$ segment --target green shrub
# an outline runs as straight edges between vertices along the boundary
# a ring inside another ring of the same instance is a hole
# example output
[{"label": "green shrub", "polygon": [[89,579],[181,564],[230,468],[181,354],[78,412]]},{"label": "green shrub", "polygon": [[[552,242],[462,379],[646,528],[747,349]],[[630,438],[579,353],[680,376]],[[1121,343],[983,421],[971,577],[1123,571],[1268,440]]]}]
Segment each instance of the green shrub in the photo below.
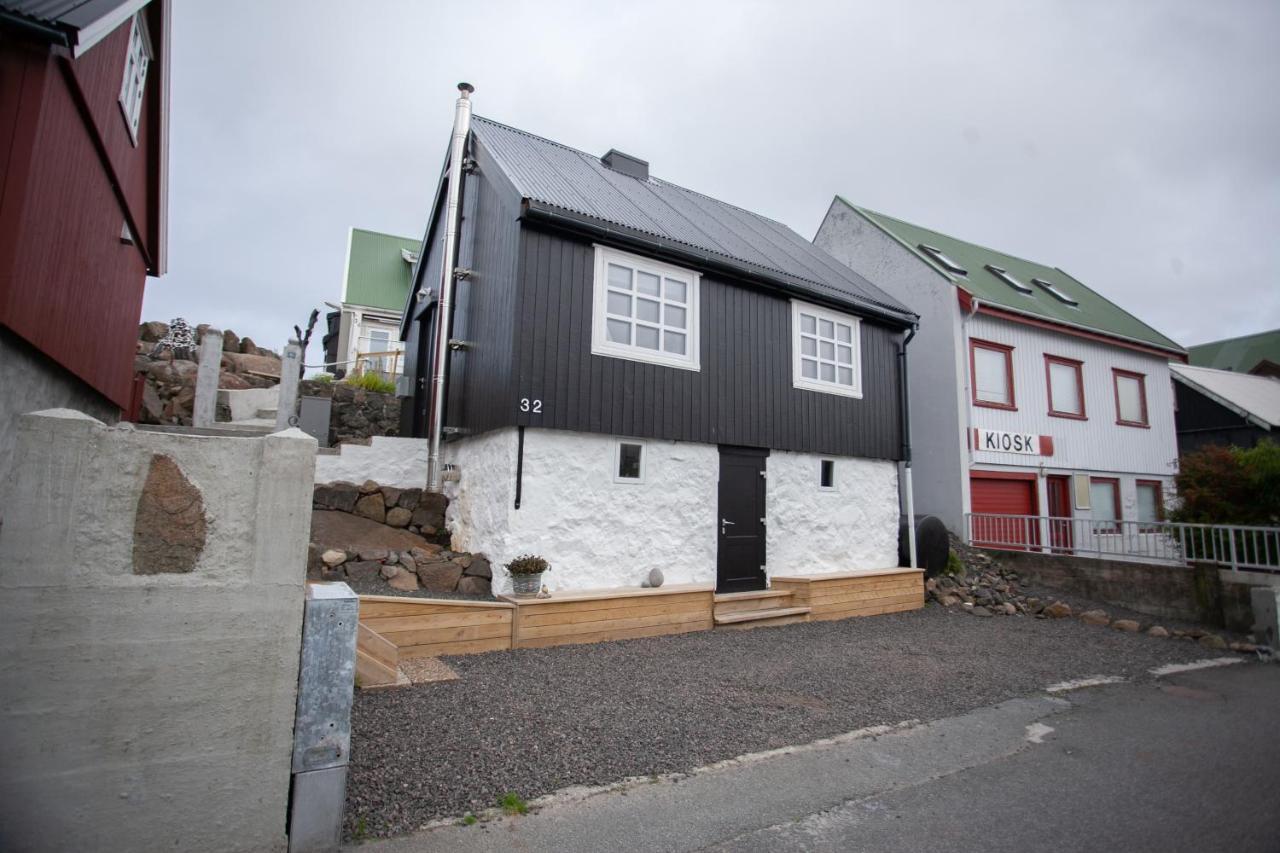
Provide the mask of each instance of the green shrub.
[{"label": "green shrub", "polygon": [[1176,482],[1180,504],[1170,514],[1174,521],[1193,523],[1274,525],[1280,520],[1280,446],[1265,438],[1255,447],[1248,450],[1234,447],[1209,446],[1182,456]]},{"label": "green shrub", "polygon": [[948,556],[947,561],[942,573],[949,576],[961,576],[966,574],[966,569],[962,561],[954,550],[950,550]]},{"label": "green shrub", "polygon": [[392,394],[397,390],[394,382],[383,378],[375,373],[365,373],[358,376],[348,378],[343,381],[350,386],[369,391],[386,394]]},{"label": "green shrub", "polygon": [[536,574],[551,570],[548,562],[542,557],[531,555],[521,555],[506,564],[507,571],[513,575]]},{"label": "green shrub", "polygon": [[331,383],[334,378],[332,374],[325,372],[318,372],[307,378],[311,381],[322,383]]}]

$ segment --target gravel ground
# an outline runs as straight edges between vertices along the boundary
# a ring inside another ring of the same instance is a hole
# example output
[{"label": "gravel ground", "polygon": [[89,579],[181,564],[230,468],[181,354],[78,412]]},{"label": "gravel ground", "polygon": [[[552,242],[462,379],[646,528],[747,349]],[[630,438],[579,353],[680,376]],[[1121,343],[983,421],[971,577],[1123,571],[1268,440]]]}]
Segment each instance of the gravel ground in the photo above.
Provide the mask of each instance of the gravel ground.
[{"label": "gravel ground", "polygon": [[513,791],[528,799],[571,785],[606,784],[627,777],[681,771],[750,752],[806,742],[874,724],[939,719],[1040,690],[1062,680],[1094,675],[1120,675],[1144,681],[1151,667],[1216,655],[1191,642],[1126,634],[1069,620],[1038,620],[1027,617],[977,618],[932,604],[918,612],[745,631],[712,631],[678,636],[447,658],[460,680],[356,694],[346,820],[348,836],[371,837],[408,833],[430,820],[491,807],[504,792]]}]

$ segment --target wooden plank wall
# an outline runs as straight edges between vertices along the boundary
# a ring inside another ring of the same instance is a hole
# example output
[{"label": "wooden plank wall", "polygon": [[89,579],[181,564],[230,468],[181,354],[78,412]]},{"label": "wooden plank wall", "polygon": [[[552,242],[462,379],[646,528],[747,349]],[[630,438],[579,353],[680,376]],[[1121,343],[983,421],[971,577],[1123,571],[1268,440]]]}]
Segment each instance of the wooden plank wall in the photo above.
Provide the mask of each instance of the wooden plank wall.
[{"label": "wooden plank wall", "polygon": [[401,658],[463,654],[511,649],[514,606],[504,602],[449,601],[390,596],[361,596],[359,618],[361,623],[396,645]]},{"label": "wooden plank wall", "polygon": [[862,574],[846,574],[826,576],[774,577],[771,583],[772,588],[790,590],[793,594],[793,606],[806,606],[811,608],[810,621],[842,619],[857,616],[867,616],[921,609],[924,605],[923,571],[904,569]]},{"label": "wooden plank wall", "polygon": [[693,589],[675,588],[668,592],[647,591],[641,595],[614,596],[589,594],[529,602],[521,601],[517,609],[514,642],[515,648],[530,648],[579,643],[589,643],[709,630],[713,627],[714,592],[709,587]]}]

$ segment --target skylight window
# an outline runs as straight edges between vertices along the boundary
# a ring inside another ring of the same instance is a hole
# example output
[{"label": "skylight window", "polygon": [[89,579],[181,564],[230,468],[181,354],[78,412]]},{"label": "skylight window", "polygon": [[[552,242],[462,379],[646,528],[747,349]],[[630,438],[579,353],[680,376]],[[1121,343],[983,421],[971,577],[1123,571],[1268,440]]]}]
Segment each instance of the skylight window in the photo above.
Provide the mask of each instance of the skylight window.
[{"label": "skylight window", "polygon": [[988,263],[985,268],[994,275],[1018,292],[1024,294],[1033,294],[1033,289],[1019,281],[1004,269]]},{"label": "skylight window", "polygon": [[967,270],[952,260],[939,249],[935,247],[921,243],[918,247],[936,261],[949,271],[961,275],[967,275]]},{"label": "skylight window", "polygon": [[1032,282],[1040,287],[1052,295],[1060,301],[1070,306],[1078,306],[1078,301],[1074,299],[1059,289],[1052,283],[1039,278],[1033,278]]}]

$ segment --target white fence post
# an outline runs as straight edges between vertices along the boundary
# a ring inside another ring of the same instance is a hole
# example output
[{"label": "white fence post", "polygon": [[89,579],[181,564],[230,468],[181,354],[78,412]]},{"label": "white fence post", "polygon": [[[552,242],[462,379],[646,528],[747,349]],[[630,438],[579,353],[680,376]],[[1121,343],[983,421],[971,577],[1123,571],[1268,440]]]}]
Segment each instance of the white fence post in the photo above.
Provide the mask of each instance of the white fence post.
[{"label": "white fence post", "polygon": [[216,404],[223,344],[223,332],[211,328],[206,330],[200,341],[199,348],[199,361],[197,373],[192,423],[197,428],[213,426],[216,420]]},{"label": "white fence post", "polygon": [[291,419],[296,416],[301,366],[301,347],[298,341],[291,339],[284,351],[284,356],[281,363],[281,371],[275,429],[278,431],[289,428]]}]

